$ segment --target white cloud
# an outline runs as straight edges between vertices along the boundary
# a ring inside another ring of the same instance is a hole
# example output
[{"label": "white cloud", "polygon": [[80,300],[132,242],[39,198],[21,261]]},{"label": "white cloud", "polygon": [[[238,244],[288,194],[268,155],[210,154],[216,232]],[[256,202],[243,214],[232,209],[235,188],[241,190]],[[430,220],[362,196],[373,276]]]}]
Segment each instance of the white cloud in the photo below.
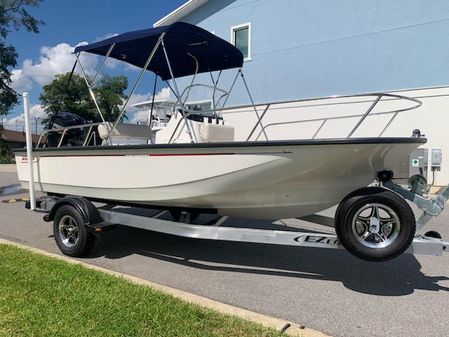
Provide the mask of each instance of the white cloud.
[{"label": "white cloud", "polygon": [[[128,63],[124,63],[125,66],[124,66],[126,70],[133,71],[141,71],[142,69],[138,67]],[[117,62],[119,62],[118,60]]]},{"label": "white cloud", "polygon": [[[42,119],[45,115],[44,107],[39,104],[35,104],[30,109],[31,125],[32,132],[35,132],[36,122],[38,125],[38,130],[42,130],[42,124],[41,126]],[[8,119],[3,119],[3,124],[6,129],[16,130],[20,131],[24,130],[25,126],[24,117],[24,113]]]},{"label": "white cloud", "polygon": [[[23,63],[21,68],[12,71],[12,87],[18,92],[28,91],[32,90],[34,84],[45,85],[50,83],[54,78],[56,74],[70,72],[72,68],[76,58],[73,53],[74,47],[66,43],[60,43],[52,47],[42,47],[40,51],[41,56],[40,56],[38,61],[34,63],[31,59],[26,59]],[[97,64],[97,57],[93,55],[82,53],[80,59],[86,72],[92,75]],[[78,74],[81,71],[78,65],[77,70]]]},{"label": "white cloud", "polygon": [[[128,119],[127,123],[131,123],[134,124],[138,122],[146,121],[148,117],[148,111],[143,110],[139,110],[131,107],[132,105],[141,102],[151,100],[152,96],[151,94],[141,95],[137,94],[132,96],[127,109],[128,115]],[[169,88],[165,87],[160,90],[155,96],[155,100],[170,100],[171,92]]]},{"label": "white cloud", "polygon": [[120,34],[116,33],[107,33],[102,36],[96,38],[95,41],[96,42],[97,42],[111,38],[116,36]]}]

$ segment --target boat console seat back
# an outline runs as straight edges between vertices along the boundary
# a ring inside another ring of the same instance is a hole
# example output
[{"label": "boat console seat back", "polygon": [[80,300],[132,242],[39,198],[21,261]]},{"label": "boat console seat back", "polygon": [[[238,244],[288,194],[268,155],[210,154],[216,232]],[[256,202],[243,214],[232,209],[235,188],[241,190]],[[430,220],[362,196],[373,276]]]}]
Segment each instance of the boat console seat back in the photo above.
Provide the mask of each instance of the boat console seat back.
[{"label": "boat console seat back", "polygon": [[[201,143],[218,142],[230,142],[234,141],[234,127],[220,124],[209,123],[207,117],[204,122],[188,119],[191,130],[195,133],[197,141]],[[172,116],[166,127],[156,133],[156,144],[173,143],[191,143],[191,138],[189,134],[183,118],[181,114],[177,114]]]},{"label": "boat console seat back", "polygon": [[[122,144],[146,144],[152,137],[152,132],[150,127],[145,125],[129,124],[118,124],[115,129],[111,131],[110,136],[113,143]],[[101,139],[105,141],[108,137],[108,129],[112,129],[113,124],[108,122],[98,125],[98,133]]]}]

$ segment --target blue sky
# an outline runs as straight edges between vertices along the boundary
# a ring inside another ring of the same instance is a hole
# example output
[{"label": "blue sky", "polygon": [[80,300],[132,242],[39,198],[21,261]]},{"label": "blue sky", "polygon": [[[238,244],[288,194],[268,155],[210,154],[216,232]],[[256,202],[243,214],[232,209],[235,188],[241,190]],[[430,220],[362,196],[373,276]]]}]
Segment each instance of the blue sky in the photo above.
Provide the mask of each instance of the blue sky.
[{"label": "blue sky", "polygon": [[[30,91],[32,113],[38,115],[42,114],[38,98],[43,85],[47,84],[54,77],[54,73],[70,71],[72,60],[70,53],[73,47],[82,42],[92,42],[117,33],[152,27],[153,23],[185,2],[184,0],[75,0],[44,0],[40,7],[30,10],[34,16],[45,21],[46,25],[42,26],[40,34],[34,34],[23,32],[12,32],[7,41],[15,46],[19,55],[17,66],[13,76],[15,89],[20,92],[25,90]],[[112,66],[105,68],[108,74],[123,74],[129,77],[130,81],[135,78],[137,72],[124,65]],[[22,106],[18,104],[8,116],[10,126],[14,125],[13,120],[19,118],[22,111]],[[151,76],[149,73],[138,93],[144,95],[151,91]],[[96,60],[86,59],[87,67],[95,68]]]}]

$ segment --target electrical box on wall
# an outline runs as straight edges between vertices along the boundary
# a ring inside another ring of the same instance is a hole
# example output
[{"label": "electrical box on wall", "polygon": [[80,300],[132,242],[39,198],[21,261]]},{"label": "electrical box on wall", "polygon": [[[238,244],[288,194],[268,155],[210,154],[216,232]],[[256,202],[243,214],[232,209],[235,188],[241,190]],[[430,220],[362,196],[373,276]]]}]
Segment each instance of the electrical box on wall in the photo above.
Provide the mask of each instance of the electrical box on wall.
[{"label": "electrical box on wall", "polygon": [[419,148],[413,152],[410,156],[409,167],[409,177],[413,176],[414,175],[421,175],[425,177],[427,180],[428,158],[428,149],[423,148]]},{"label": "electrical box on wall", "polygon": [[439,171],[441,170],[442,158],[442,150],[440,149],[432,149],[431,154],[431,170],[434,171]]}]

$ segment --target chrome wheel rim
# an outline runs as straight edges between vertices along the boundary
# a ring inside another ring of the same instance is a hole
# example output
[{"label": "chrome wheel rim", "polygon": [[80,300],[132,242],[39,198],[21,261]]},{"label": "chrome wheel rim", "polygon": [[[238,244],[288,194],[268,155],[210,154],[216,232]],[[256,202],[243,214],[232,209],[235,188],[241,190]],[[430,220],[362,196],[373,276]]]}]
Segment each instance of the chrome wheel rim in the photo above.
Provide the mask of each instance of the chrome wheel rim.
[{"label": "chrome wheel rim", "polygon": [[73,217],[69,215],[64,215],[59,222],[59,234],[62,242],[66,247],[70,248],[76,245],[79,239],[79,230],[78,225],[76,221]]},{"label": "chrome wheel rim", "polygon": [[399,218],[395,211],[391,208],[383,204],[377,203],[372,203],[364,206],[355,213],[352,223],[352,229],[353,233],[359,242],[366,247],[377,249],[384,248],[392,244],[399,235],[401,226]]}]

